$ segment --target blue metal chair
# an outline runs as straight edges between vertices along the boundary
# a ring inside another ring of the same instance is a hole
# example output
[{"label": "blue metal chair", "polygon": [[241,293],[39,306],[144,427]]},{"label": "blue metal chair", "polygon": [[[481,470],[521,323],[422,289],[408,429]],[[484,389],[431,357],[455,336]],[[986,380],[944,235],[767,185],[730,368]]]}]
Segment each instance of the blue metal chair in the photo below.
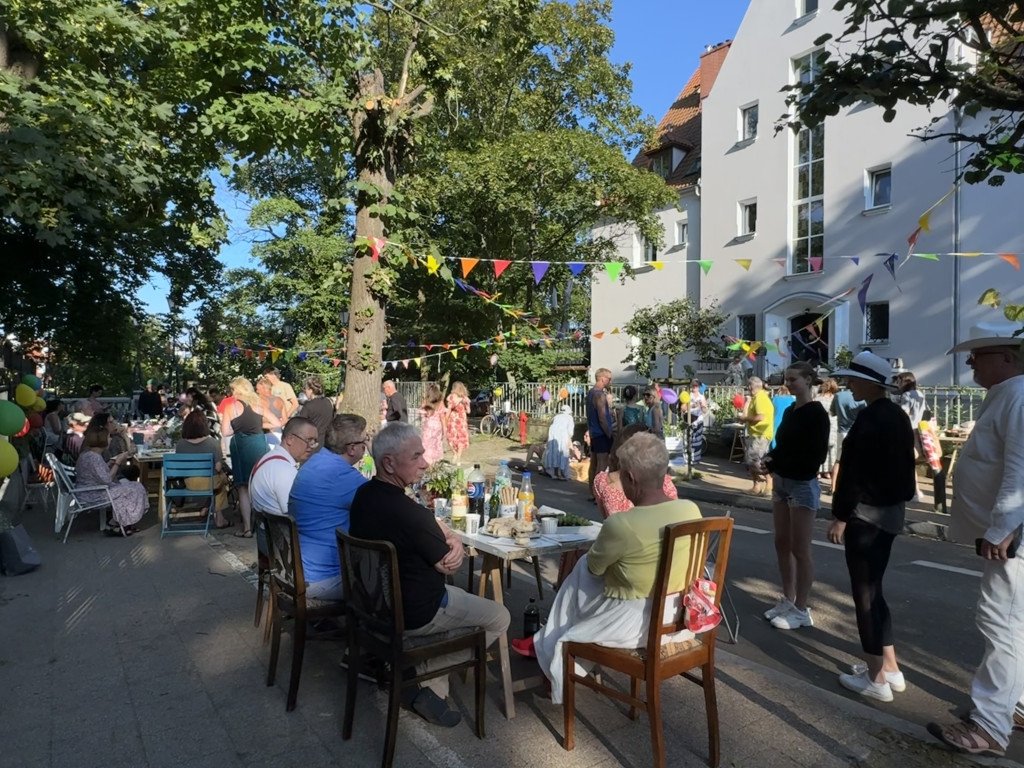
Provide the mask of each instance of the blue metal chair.
[{"label": "blue metal chair", "polygon": [[[161,538],[170,533],[201,533],[207,537],[211,519],[214,513],[214,458],[212,454],[188,454],[168,453],[163,458],[163,476],[165,505],[161,522]],[[193,499],[197,497],[208,498],[209,502],[205,505],[207,512],[203,519],[171,520],[171,507],[174,499]],[[191,490],[185,486],[185,478],[207,478],[209,487],[205,490]]]}]

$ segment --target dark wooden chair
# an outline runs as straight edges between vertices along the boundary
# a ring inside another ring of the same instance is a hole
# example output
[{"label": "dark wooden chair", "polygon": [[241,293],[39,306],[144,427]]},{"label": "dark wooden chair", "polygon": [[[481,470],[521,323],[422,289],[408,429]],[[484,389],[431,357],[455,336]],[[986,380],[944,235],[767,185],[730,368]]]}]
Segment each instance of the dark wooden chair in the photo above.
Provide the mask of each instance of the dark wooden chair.
[{"label": "dark wooden chair", "polygon": [[266,619],[264,630],[264,644],[269,642],[272,625],[272,608],[270,600],[266,600],[266,605],[264,610],[264,594],[270,590],[270,561],[268,553],[269,534],[263,519],[264,515],[269,514],[260,510],[252,509],[252,524],[257,544],[257,596],[254,617],[254,627],[259,627],[265,611]]},{"label": "dark wooden chair", "polygon": [[[405,635],[402,601],[396,552],[391,542],[361,540],[336,529],[345,592],[349,611],[348,626],[349,632],[347,690],[342,735],[345,740],[351,739],[358,678],[363,652],[390,665],[390,690],[382,767],[390,768],[394,755],[402,688],[463,669],[475,668],[476,732],[481,740],[485,735],[484,725],[486,640],[483,629],[470,627],[431,635],[409,637]],[[404,678],[403,671],[424,661],[460,651],[469,651],[470,658],[414,677]]]},{"label": "dark wooden chair", "polygon": [[318,600],[307,597],[296,524],[291,517],[272,515],[256,512],[257,516],[267,532],[271,615],[271,650],[266,685],[274,686],[282,628],[287,619],[293,619],[293,648],[290,680],[285,711],[292,711],[295,707],[306,641],[314,639],[344,640],[347,635],[343,626],[333,631],[308,633],[307,623],[333,619],[341,619],[347,614],[344,602]]},{"label": "dark wooden chair", "polygon": [[[712,579],[718,586],[714,603],[719,604],[725,579],[733,521],[730,517],[714,517],[666,526],[654,588],[650,624],[645,647],[637,649],[615,649],[592,643],[569,642],[565,644],[564,748],[571,751],[574,745],[574,712],[575,684],[580,684],[628,704],[630,719],[636,719],[639,710],[645,710],[649,716],[654,767],[665,768],[665,749],[661,721],[660,682],[678,674],[701,686],[704,692],[709,738],[709,765],[717,767],[720,759],[718,714],[714,678],[714,658],[715,630],[704,632],[689,642],[662,644],[662,636],[686,629],[681,611],[677,620],[665,624],[662,620],[667,599],[676,592],[685,591],[695,579],[702,576],[708,559],[709,540],[717,531],[718,543]],[[608,687],[589,677],[576,674],[575,663],[577,659],[590,661],[601,666],[603,670],[615,670],[630,676],[630,691],[629,695]],[[678,546],[690,544],[685,561],[675,556]],[[640,697],[640,680],[645,682],[646,699]],[[702,669],[699,677],[691,672],[697,667]]]}]

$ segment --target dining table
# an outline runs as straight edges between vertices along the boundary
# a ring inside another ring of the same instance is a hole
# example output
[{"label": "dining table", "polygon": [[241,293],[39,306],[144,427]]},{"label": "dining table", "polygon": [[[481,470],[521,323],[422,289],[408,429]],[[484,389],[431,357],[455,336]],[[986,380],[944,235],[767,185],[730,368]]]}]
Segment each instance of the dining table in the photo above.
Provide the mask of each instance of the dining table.
[{"label": "dining table", "polygon": [[[504,605],[502,583],[502,578],[505,566],[515,560],[521,560],[543,556],[558,556],[588,548],[593,543],[601,529],[601,524],[596,522],[588,526],[560,526],[555,534],[536,533],[527,544],[517,544],[512,538],[491,536],[482,529],[473,535],[462,531],[456,531],[464,545],[483,557],[478,579],[477,594],[482,597],[489,597],[499,604]],[[540,680],[536,677],[512,682],[509,652],[509,641],[507,635],[501,635],[498,639],[498,654],[506,718],[511,719],[515,716],[514,693],[534,687]]]},{"label": "dining table", "polygon": [[146,488],[148,499],[157,499],[157,507],[158,519],[163,519],[165,499],[164,497],[163,458],[166,454],[175,452],[170,448],[164,449],[144,448],[138,449],[133,457],[138,463],[140,471],[140,483]]}]

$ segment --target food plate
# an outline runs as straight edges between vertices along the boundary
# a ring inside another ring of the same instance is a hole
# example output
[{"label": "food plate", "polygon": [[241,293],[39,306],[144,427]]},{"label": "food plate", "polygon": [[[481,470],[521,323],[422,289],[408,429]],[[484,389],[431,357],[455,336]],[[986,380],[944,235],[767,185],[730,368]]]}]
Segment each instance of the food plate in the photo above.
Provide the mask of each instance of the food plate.
[{"label": "food plate", "polygon": [[[481,528],[478,533],[489,538],[498,539],[502,539],[515,542],[513,537],[498,535],[487,531]],[[526,535],[527,538],[532,539],[539,539],[543,534],[539,531],[535,531]]]}]

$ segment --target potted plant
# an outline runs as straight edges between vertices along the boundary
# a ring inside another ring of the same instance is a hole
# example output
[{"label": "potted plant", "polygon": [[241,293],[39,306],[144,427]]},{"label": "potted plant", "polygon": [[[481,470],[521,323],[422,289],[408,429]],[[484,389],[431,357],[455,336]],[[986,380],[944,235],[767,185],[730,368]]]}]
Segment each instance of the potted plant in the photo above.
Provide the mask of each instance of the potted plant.
[{"label": "potted plant", "polygon": [[429,493],[431,502],[433,498],[451,498],[456,484],[458,469],[452,462],[442,459],[429,466],[424,475],[423,486]]},{"label": "potted plant", "polygon": [[684,437],[685,426],[678,423],[674,424],[669,424],[665,423],[663,427],[664,442],[667,450],[671,453],[683,450],[685,442],[685,435]]}]

